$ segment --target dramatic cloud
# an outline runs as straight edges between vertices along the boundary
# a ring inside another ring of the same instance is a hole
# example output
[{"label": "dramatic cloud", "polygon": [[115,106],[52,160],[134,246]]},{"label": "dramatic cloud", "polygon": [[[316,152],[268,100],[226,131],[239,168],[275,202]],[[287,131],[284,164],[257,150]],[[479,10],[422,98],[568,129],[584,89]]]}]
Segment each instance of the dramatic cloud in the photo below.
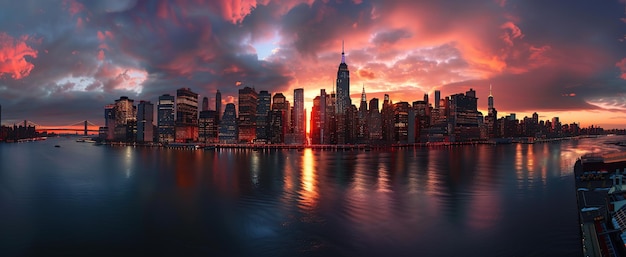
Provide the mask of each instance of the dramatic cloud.
[{"label": "dramatic cloud", "polygon": [[16,39],[3,32],[0,32],[0,76],[7,76],[13,79],[20,79],[26,76],[28,76],[34,67],[32,63],[27,60],[27,57],[33,58],[37,58],[37,51],[30,47],[26,42],[30,40],[28,36],[23,36]]},{"label": "dramatic cloud", "polygon": [[273,93],[283,92],[290,99],[294,88],[305,88],[305,104],[309,110],[313,99],[323,89],[332,92],[344,41],[347,65],[351,71],[352,97],[358,100],[363,85],[369,98],[390,94],[393,101],[415,101],[440,89],[443,96],[464,92],[472,88],[477,91],[480,108],[485,109],[491,83],[499,114],[545,112],[569,122],[567,113],[577,113],[570,119],[588,124],[593,121],[576,120],[581,112],[594,113],[596,117],[620,117],[624,115],[598,115],[623,111],[626,74],[626,13],[624,0],[592,1],[514,1],[498,0],[394,1],[372,0],[347,1],[321,0],[157,0],[153,1],[135,0],[92,1],[72,0],[48,1],[23,0],[5,2],[0,21],[0,101],[5,122],[27,119],[46,121],[87,119],[101,123],[102,106],[126,94],[133,99],[155,101],[159,95],[187,86],[202,96],[213,98],[218,88],[222,93],[224,102],[235,102],[240,86],[250,86]]}]

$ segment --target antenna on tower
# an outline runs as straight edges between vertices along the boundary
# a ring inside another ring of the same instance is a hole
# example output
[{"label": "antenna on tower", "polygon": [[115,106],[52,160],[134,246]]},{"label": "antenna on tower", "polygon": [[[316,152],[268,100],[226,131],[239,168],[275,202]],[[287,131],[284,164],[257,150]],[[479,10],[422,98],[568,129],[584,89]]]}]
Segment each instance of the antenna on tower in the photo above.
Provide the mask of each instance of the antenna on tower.
[{"label": "antenna on tower", "polygon": [[492,96],[492,86],[490,83],[490,86],[489,95]]},{"label": "antenna on tower", "polygon": [[342,40],[342,54],[341,52],[342,56],[341,63],[345,63],[345,59],[344,44],[344,40]]}]

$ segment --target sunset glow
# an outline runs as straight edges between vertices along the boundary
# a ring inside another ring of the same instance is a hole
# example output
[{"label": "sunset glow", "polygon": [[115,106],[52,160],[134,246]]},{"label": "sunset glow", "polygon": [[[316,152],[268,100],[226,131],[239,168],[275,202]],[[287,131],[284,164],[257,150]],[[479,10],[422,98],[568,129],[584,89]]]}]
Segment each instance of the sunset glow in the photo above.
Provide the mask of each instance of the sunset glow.
[{"label": "sunset glow", "polygon": [[357,105],[364,85],[368,100],[388,93],[393,102],[421,100],[428,93],[432,102],[434,90],[440,90],[442,97],[474,89],[477,93],[479,109],[486,115],[489,85],[493,86],[495,105],[501,117],[515,112],[520,119],[536,111],[544,120],[557,116],[565,123],[580,122],[581,127],[599,125],[608,128],[626,128],[626,90],[626,17],[624,1],[559,1],[541,2],[494,0],[450,1],[384,1],[380,0],[340,1],[292,0],[148,1],[85,1],[73,0],[44,2],[27,0],[9,3],[9,11],[0,16],[0,103],[2,107],[2,123],[7,125],[26,119],[42,124],[62,124],[75,120],[88,120],[103,124],[103,106],[125,94],[135,100],[156,101],[159,95],[174,93],[177,88],[186,87],[214,101],[215,91],[220,89],[224,103],[237,102],[237,91],[244,85],[283,94],[292,102],[294,88],[304,88],[306,112],[311,112],[313,98],[323,89],[333,92],[338,65],[341,59],[341,41],[345,41],[346,62],[351,72],[350,87],[352,103]]}]

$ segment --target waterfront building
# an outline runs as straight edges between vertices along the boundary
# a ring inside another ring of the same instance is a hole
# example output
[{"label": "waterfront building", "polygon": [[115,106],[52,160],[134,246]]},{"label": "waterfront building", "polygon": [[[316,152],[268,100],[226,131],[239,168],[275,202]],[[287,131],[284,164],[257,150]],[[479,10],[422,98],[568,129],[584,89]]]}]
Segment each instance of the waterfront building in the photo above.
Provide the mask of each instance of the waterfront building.
[{"label": "waterfront building", "polygon": [[304,88],[299,88],[294,90],[294,105],[292,109],[291,135],[288,143],[295,144],[302,144],[305,142],[306,134],[306,118],[304,106]]},{"label": "waterfront building", "polygon": [[338,132],[337,125],[336,100],[336,95],[333,91],[331,94],[326,94],[326,98],[325,116],[324,133],[322,134],[323,138],[322,144],[337,144],[338,141],[337,136]]},{"label": "waterfront building", "polygon": [[270,142],[276,144],[285,142],[285,136],[288,131],[289,125],[288,119],[290,115],[288,115],[289,111],[289,103],[286,98],[282,93],[277,93],[273,96],[271,105],[272,110],[269,115],[270,125],[269,134]]},{"label": "waterfront building", "polygon": [[175,136],[175,97],[168,94],[164,94],[158,98],[157,111],[157,134],[158,142],[165,143],[174,142]]},{"label": "waterfront building", "polygon": [[221,120],[222,110],[222,103],[221,94],[219,90],[217,90],[216,94],[216,98],[215,109],[217,117],[216,118],[216,123],[219,124]]},{"label": "waterfront building", "polygon": [[345,57],[344,47],[342,41],[342,45],[341,62],[338,68],[336,84],[336,110],[337,142],[339,144],[345,144],[350,142],[346,140],[348,135],[348,126],[347,113],[351,105],[350,92],[350,83],[349,72]]},{"label": "waterfront building", "polygon": [[494,138],[499,137],[498,128],[497,115],[497,111],[494,106],[494,99],[492,93],[492,87],[490,84],[490,90],[488,98],[488,113],[486,117],[485,118],[485,124],[487,128],[487,137],[490,138]]},{"label": "waterfront building", "polygon": [[425,101],[413,101],[412,106],[413,115],[408,118],[414,122],[414,127],[408,131],[413,135],[414,142],[427,142],[427,135],[426,130],[430,127],[431,117],[431,107],[426,100],[427,96],[425,96]]},{"label": "waterfront building", "polygon": [[382,140],[386,143],[390,143],[394,142],[394,107],[392,102],[390,99],[388,94],[385,94],[381,113],[382,123]]},{"label": "waterfront building", "polygon": [[328,140],[326,136],[327,132],[326,116],[327,109],[326,111],[328,97],[327,96],[325,89],[320,89],[319,110],[319,144],[326,144]]},{"label": "waterfront building", "polygon": [[269,113],[271,109],[271,94],[265,90],[261,90],[258,95],[258,101],[256,111],[256,142],[261,143],[267,143],[269,138],[268,136],[269,130]]},{"label": "waterfront building", "polygon": [[190,142],[197,141],[198,137],[198,94],[192,91],[188,88],[181,88],[177,90],[176,101],[176,125],[175,129],[176,133],[175,140],[177,142]]},{"label": "waterfront building", "polygon": [[253,142],[256,136],[256,111],[258,103],[258,95],[254,88],[246,87],[239,89],[238,102],[238,138],[240,142],[251,143]]},{"label": "waterfront building", "polygon": [[137,110],[133,100],[123,95],[120,99],[116,100],[114,110],[115,115],[114,140],[118,141],[131,142],[135,140],[136,128],[136,112]]},{"label": "waterfront building", "polygon": [[357,137],[357,141],[362,143],[368,141],[369,137],[368,125],[369,117],[368,113],[366,95],[365,90],[363,85],[360,104],[358,111],[358,120]]},{"label": "waterfront building", "polygon": [[372,98],[369,103],[369,108],[368,112],[369,118],[368,127],[367,131],[369,132],[369,140],[376,142],[382,140],[382,118],[381,114],[379,110],[379,98]]},{"label": "waterfront building", "polygon": [[239,133],[238,132],[238,126],[237,122],[236,109],[234,103],[228,103],[224,110],[224,114],[222,115],[222,119],[219,125],[219,133],[218,135],[220,144],[221,143],[233,144],[239,142],[238,137]]},{"label": "waterfront building", "polygon": [[310,132],[311,144],[320,144],[321,142],[321,124],[322,124],[320,120],[320,96],[316,96],[313,100],[313,106],[311,111],[310,120]]},{"label": "waterfront building", "polygon": [[393,143],[398,143],[403,144],[408,143],[409,113],[410,106],[408,102],[399,102],[393,105]]},{"label": "waterfront building", "polygon": [[206,110],[200,112],[199,117],[199,141],[203,143],[214,143],[218,142],[218,127],[216,121],[217,116],[214,110]]},{"label": "waterfront building", "polygon": [[154,142],[154,126],[153,122],[154,112],[154,105],[149,101],[140,101],[137,110],[137,132],[136,136],[137,142]]},{"label": "waterfront building", "polygon": [[480,138],[480,134],[479,121],[482,115],[477,109],[477,102],[476,91],[470,88],[471,89],[464,94],[461,93],[450,96],[450,113],[448,119],[448,124],[451,142],[479,140]]},{"label": "waterfront building", "polygon": [[114,104],[110,104],[105,106],[104,111],[105,125],[103,128],[104,133],[101,138],[106,139],[104,140],[110,141],[114,140],[115,136],[115,106]]}]

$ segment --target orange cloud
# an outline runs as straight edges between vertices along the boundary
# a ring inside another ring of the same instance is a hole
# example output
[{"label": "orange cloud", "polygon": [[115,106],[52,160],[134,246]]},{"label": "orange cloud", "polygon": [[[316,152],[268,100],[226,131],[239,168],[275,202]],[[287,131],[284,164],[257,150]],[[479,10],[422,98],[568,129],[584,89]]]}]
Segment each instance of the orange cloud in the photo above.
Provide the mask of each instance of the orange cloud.
[{"label": "orange cloud", "polygon": [[37,58],[37,51],[26,44],[26,41],[31,39],[27,36],[23,36],[17,39],[15,39],[9,35],[3,32],[0,32],[0,76],[9,76],[14,79],[20,79],[28,76],[34,67],[34,65],[26,60],[25,57],[29,56],[33,58]]},{"label": "orange cloud", "polygon": [[358,76],[362,78],[369,79],[374,79],[375,77],[375,76],[374,72],[362,69],[359,69],[357,72]]}]

